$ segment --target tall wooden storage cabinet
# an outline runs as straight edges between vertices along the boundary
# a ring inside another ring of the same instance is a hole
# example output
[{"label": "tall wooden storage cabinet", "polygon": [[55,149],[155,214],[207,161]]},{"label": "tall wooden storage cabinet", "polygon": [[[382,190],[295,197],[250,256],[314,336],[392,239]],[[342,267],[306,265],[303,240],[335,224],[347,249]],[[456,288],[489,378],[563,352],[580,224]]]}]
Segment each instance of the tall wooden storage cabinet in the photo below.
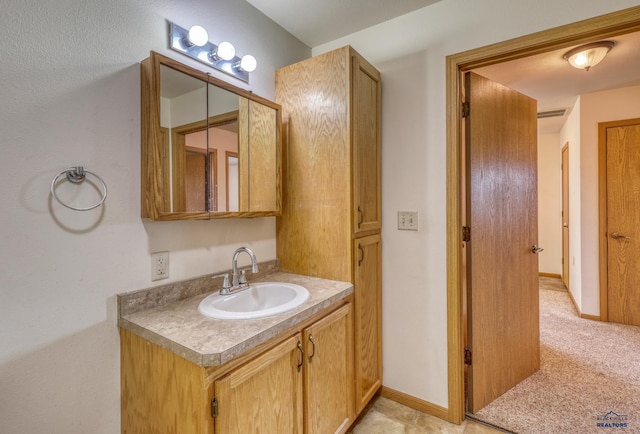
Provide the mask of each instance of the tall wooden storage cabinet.
[{"label": "tall wooden storage cabinet", "polygon": [[379,72],[351,47],[344,47],[280,69],[276,71],[276,101],[283,107],[284,195],[282,214],[277,220],[277,253],[283,271],[352,282],[355,286],[355,412],[360,412],[382,385],[381,320],[381,256],[380,251],[381,204],[381,85]]}]

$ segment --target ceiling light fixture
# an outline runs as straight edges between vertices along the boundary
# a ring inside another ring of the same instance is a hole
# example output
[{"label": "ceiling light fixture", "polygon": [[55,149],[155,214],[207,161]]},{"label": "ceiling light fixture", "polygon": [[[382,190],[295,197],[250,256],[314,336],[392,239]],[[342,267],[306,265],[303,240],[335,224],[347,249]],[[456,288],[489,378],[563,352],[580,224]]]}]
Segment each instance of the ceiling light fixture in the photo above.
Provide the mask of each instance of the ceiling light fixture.
[{"label": "ceiling light fixture", "polygon": [[565,53],[563,58],[569,62],[574,68],[587,70],[601,62],[616,43],[612,41],[600,41],[577,47]]},{"label": "ceiling light fixture", "polygon": [[208,33],[202,26],[193,26],[188,30],[177,25],[169,21],[170,26],[169,33],[169,48],[180,53],[190,57],[210,67],[248,83],[249,81],[249,73],[255,70],[257,66],[255,58],[251,55],[237,56],[233,45],[226,41],[216,45],[208,41]]}]

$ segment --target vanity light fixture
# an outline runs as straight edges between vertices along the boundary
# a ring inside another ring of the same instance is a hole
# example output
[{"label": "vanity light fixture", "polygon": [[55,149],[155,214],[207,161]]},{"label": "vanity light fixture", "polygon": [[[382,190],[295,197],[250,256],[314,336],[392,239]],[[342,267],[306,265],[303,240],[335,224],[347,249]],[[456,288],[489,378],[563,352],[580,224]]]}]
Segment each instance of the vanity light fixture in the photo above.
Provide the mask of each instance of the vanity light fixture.
[{"label": "vanity light fixture", "polygon": [[202,27],[197,25],[193,26],[189,29],[187,37],[185,41],[188,46],[196,46],[201,47],[205,45],[208,41],[208,32]]},{"label": "vanity light fixture", "polygon": [[200,26],[193,26],[188,30],[179,26],[175,23],[169,22],[170,27],[169,32],[169,48],[180,53],[190,57],[210,67],[248,83],[249,81],[249,73],[255,70],[257,66],[256,58],[250,55],[237,56],[233,45],[226,41],[216,45],[208,41],[208,35],[205,29]]},{"label": "vanity light fixture", "polygon": [[228,61],[233,59],[235,56],[235,47],[230,43],[225,41],[220,43],[217,48],[210,53],[210,55],[213,61],[226,60]]},{"label": "vanity light fixture", "polygon": [[601,62],[616,43],[612,41],[600,41],[598,42],[591,43],[574,48],[564,54],[563,58],[569,62],[574,68],[587,70]]},{"label": "vanity light fixture", "polygon": [[242,71],[251,72],[255,70],[257,66],[257,62],[254,56],[250,55],[244,55],[240,61],[235,64],[234,63],[234,67]]}]

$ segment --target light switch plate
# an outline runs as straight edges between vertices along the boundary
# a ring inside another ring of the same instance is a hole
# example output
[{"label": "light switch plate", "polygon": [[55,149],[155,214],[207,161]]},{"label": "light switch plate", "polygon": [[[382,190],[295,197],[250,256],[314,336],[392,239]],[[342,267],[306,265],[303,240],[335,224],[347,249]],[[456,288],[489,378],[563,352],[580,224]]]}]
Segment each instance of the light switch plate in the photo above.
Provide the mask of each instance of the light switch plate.
[{"label": "light switch plate", "polygon": [[151,254],[151,280],[154,281],[169,278],[169,251],[163,252],[157,252]]},{"label": "light switch plate", "polygon": [[414,211],[398,211],[398,230],[407,230],[418,231],[418,212]]}]

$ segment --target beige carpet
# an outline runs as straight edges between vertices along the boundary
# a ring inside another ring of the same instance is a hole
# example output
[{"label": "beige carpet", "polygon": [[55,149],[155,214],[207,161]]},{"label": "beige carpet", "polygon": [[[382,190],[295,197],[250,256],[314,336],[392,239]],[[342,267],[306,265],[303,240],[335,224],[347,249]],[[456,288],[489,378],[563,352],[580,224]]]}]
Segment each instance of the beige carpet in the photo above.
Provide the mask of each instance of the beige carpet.
[{"label": "beige carpet", "polygon": [[541,352],[541,370],[519,384],[477,413],[473,417],[513,432],[522,434],[553,433],[640,433],[640,328],[579,318],[569,297],[559,280],[541,279],[540,304]]}]

